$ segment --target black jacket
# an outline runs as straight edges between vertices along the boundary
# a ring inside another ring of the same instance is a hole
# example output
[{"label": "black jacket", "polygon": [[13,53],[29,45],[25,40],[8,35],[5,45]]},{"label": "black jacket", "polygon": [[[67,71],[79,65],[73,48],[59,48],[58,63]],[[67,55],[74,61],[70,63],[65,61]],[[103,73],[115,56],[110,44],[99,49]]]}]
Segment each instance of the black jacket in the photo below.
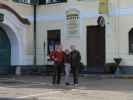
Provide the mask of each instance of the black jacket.
[{"label": "black jacket", "polygon": [[71,52],[71,63],[74,64],[79,64],[81,59],[81,56],[79,51],[75,50]]},{"label": "black jacket", "polygon": [[71,55],[70,54],[66,54],[65,52],[64,57],[64,63],[71,63]]}]

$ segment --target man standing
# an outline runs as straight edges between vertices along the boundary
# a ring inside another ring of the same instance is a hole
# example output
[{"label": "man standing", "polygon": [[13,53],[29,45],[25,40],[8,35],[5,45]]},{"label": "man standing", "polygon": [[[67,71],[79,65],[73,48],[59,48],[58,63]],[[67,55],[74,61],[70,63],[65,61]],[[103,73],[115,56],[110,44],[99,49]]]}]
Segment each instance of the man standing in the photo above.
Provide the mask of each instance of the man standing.
[{"label": "man standing", "polygon": [[62,46],[60,45],[58,45],[55,50],[50,56],[51,58],[54,62],[53,76],[53,84],[60,84],[61,77],[61,73],[63,66],[64,56],[64,52],[62,50]]},{"label": "man standing", "polygon": [[71,50],[71,64],[73,75],[74,85],[77,86],[78,84],[78,79],[79,75],[80,65],[81,56],[79,51],[75,49],[77,48],[73,45],[71,47],[72,52]]}]

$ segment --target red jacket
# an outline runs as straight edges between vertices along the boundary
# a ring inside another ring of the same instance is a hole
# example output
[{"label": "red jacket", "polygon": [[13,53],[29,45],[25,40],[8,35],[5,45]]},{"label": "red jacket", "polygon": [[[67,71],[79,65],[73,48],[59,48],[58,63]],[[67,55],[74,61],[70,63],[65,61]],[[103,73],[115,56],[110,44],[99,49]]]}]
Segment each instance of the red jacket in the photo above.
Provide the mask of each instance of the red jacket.
[{"label": "red jacket", "polygon": [[55,51],[50,54],[50,58],[55,62],[59,63],[63,63],[64,61],[64,52],[63,51],[59,52],[57,51]]}]

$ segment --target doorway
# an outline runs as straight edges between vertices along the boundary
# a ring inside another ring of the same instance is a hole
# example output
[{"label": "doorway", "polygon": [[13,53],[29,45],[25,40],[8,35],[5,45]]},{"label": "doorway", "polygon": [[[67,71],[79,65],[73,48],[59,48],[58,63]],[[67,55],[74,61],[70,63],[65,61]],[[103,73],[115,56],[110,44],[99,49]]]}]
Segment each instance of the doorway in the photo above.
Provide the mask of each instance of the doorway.
[{"label": "doorway", "polygon": [[61,43],[61,32],[58,28],[57,30],[48,30],[47,33],[47,37],[48,45],[47,49],[48,51],[48,55],[55,50],[56,46],[57,45]]},{"label": "doorway", "polygon": [[87,63],[88,67],[95,68],[94,72],[95,70],[96,72],[101,70],[103,69],[104,71],[105,57],[105,27],[102,27],[98,25],[94,26],[88,26],[87,29]]},{"label": "doorway", "polygon": [[0,29],[0,74],[8,74],[10,70],[11,60],[11,48],[10,41],[5,31],[1,28]]}]

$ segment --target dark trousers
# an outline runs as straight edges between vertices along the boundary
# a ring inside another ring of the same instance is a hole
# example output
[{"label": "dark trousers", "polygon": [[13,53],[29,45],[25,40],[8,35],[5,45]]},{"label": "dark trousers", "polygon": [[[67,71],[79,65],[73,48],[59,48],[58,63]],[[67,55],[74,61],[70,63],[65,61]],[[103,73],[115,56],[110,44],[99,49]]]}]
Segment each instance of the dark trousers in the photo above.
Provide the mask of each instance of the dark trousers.
[{"label": "dark trousers", "polygon": [[73,78],[74,84],[78,84],[79,74],[79,72],[80,64],[72,64],[72,68]]},{"label": "dark trousers", "polygon": [[62,63],[55,63],[53,70],[53,84],[60,84],[61,77],[61,73],[63,65]]}]

